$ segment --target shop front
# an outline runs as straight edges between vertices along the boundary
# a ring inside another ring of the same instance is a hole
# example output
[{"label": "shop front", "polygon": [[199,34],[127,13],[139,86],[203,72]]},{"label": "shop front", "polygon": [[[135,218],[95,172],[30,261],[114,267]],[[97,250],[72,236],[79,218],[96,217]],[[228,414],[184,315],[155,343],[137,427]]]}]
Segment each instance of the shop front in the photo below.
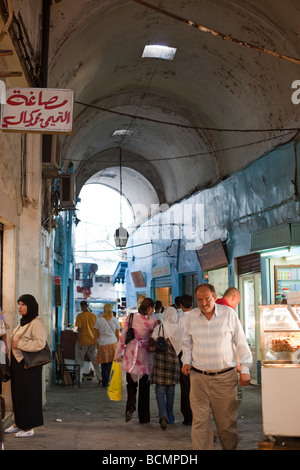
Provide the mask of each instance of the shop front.
[{"label": "shop front", "polygon": [[195,291],[199,283],[198,278],[198,273],[194,272],[190,273],[185,273],[180,275],[181,295],[188,295],[192,297],[193,301],[193,308],[196,308],[197,306]]},{"label": "shop front", "polygon": [[236,270],[238,278],[238,285],[241,295],[241,301],[239,307],[240,319],[250,348],[253,356],[253,366],[251,370],[251,383],[260,383],[260,362],[261,358],[260,353],[260,334],[259,321],[260,315],[259,306],[261,303],[261,283],[260,260],[260,255],[256,253],[236,258]]},{"label": "shop front", "polygon": [[[300,275],[300,223],[292,223],[272,227],[262,231],[256,232],[251,235],[251,250],[260,256],[261,276],[261,292],[259,305],[270,306],[271,309],[275,306],[285,305],[291,314],[293,308],[299,309]],[[257,316],[257,306],[255,317],[257,345],[258,343],[258,337],[262,337],[261,325],[262,321],[261,312]],[[273,325],[276,330],[276,322],[280,320],[279,310],[272,310],[278,313],[273,315]],[[246,332],[247,330],[247,321],[246,323]],[[270,373],[267,370],[266,374]],[[260,331],[258,335],[258,328]],[[258,354],[257,346],[256,350]]]},{"label": "shop front", "polygon": [[295,292],[300,291],[300,223],[292,223],[272,227],[262,231],[256,232],[251,235],[251,251],[260,254],[261,262],[262,284],[262,304],[284,304],[291,303]]},{"label": "shop front", "polygon": [[172,282],[171,269],[171,265],[167,265],[157,266],[152,268],[152,272],[151,293],[153,300],[160,300],[164,308],[168,307],[170,305],[175,301],[172,298]]},{"label": "shop front", "polygon": [[300,438],[300,409],[298,405],[300,390],[300,312],[299,305],[290,306],[289,304],[261,305],[262,359],[262,398],[263,428],[264,434],[272,438],[275,442],[287,437]]},{"label": "shop front", "polygon": [[[147,297],[146,286],[144,275],[141,271],[137,271],[133,272],[130,272],[132,281],[134,285],[136,294],[136,300],[135,307],[132,307],[128,310],[132,311],[136,311],[144,298]],[[125,319],[123,322],[124,323]]]}]

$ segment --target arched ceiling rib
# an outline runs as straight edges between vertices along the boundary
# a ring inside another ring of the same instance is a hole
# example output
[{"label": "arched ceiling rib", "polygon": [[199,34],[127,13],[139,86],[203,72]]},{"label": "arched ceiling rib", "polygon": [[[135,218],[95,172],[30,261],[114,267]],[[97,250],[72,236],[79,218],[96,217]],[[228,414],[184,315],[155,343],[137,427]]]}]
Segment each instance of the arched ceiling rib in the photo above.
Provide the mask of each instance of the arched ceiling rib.
[{"label": "arched ceiling rib", "polygon": [[[203,32],[134,1],[102,0],[64,1],[52,3],[48,87],[74,88],[76,102],[75,111],[74,134],[64,139],[62,150],[65,167],[72,161],[76,178],[77,192],[93,174],[117,165],[117,154],[115,149],[122,148],[128,181],[135,181],[136,196],[130,185],[123,191],[132,204],[146,188],[144,200],[150,205],[155,202],[171,204],[192,192],[216,183],[247,165],[276,146],[291,139],[297,131],[283,131],[297,127],[298,108],[291,102],[292,82],[299,77],[300,65]],[[261,48],[293,57],[300,57],[299,34],[300,7],[296,1],[250,0],[167,0],[161,3],[157,0],[148,1],[155,6]],[[174,60],[141,58],[144,45],[158,43],[178,48]],[[132,136],[112,136],[115,129],[131,129]],[[134,171],[142,175],[139,179]]]}]

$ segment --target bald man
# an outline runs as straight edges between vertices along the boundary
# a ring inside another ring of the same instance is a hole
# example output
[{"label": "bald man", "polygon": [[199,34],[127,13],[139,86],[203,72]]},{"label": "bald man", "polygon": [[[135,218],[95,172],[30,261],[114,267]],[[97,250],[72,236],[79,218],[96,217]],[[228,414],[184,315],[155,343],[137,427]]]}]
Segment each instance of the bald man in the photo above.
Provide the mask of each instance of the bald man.
[{"label": "bald man", "polygon": [[234,309],[236,308],[239,303],[241,299],[241,295],[238,289],[234,287],[229,287],[225,292],[222,298],[217,300],[216,301],[217,304],[226,305]]}]

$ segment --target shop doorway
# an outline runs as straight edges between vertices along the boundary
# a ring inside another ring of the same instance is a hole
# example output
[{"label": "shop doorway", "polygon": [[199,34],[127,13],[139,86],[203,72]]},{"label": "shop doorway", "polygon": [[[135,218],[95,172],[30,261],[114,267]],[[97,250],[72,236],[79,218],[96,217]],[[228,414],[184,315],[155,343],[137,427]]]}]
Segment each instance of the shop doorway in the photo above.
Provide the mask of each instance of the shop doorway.
[{"label": "shop doorway", "polygon": [[157,300],[161,301],[164,308],[165,308],[171,305],[172,303],[171,287],[160,287],[154,289],[154,296],[155,300]]},{"label": "shop doorway", "polygon": [[260,362],[261,358],[260,353],[260,315],[259,306],[261,303],[261,273],[252,273],[239,276],[239,287],[241,294],[240,310],[241,316],[241,320],[247,340],[253,355],[253,366],[250,374],[252,383],[260,383]]},{"label": "shop doorway", "polygon": [[199,283],[198,280],[198,274],[196,273],[191,273],[189,274],[183,274],[181,277],[181,295],[189,295],[192,297],[193,301],[193,308],[197,308],[197,304],[195,294],[196,287],[197,287]]}]

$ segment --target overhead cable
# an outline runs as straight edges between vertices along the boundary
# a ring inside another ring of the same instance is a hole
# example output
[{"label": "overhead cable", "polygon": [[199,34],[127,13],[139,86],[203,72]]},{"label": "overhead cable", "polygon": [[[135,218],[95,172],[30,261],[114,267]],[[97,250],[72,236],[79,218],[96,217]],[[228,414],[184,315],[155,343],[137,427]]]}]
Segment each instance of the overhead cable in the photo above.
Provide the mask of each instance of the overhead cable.
[{"label": "overhead cable", "polygon": [[133,0],[133,1],[164,15],[168,16],[176,20],[184,23],[189,26],[193,27],[203,32],[208,33],[225,41],[229,41],[248,48],[262,53],[267,54],[276,58],[285,60],[300,65],[300,59],[288,56],[266,49],[236,38],[229,34],[225,34],[212,29],[188,19],[182,17],[173,13],[151,4],[143,0]]},{"label": "overhead cable", "polygon": [[102,107],[98,105],[89,104],[78,101],[75,101],[76,104],[81,105],[85,107],[97,109],[106,112],[126,117],[133,119],[142,120],[164,125],[179,127],[194,130],[210,131],[223,132],[239,132],[243,133],[258,132],[272,132],[299,131],[300,127],[281,128],[249,129],[239,129],[219,128],[199,126],[194,126],[166,121],[163,121],[155,119],[142,116],[138,116],[134,114],[126,113]]}]

